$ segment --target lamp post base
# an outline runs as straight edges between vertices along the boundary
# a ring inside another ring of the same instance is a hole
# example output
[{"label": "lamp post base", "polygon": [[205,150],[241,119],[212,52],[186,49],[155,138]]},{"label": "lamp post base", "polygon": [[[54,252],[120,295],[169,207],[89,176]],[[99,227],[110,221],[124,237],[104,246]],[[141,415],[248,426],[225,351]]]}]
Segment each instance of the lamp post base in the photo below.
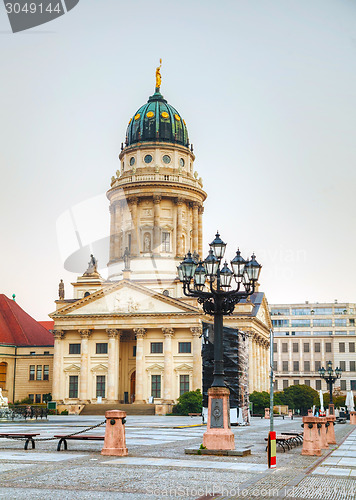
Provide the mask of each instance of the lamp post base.
[{"label": "lamp post base", "polygon": [[203,445],[209,450],[235,450],[234,435],[230,427],[230,414],[229,397],[230,391],[225,387],[211,387],[208,391],[208,415],[207,430],[203,436]]}]

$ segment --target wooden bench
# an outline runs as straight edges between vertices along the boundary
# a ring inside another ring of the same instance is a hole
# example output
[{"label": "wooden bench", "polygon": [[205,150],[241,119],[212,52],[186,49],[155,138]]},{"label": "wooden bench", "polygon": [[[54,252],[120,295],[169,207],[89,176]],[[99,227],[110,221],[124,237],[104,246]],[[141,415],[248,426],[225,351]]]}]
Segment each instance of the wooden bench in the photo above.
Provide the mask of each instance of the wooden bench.
[{"label": "wooden bench", "polygon": [[192,417],[197,416],[201,416],[201,413],[188,413],[188,416]]},{"label": "wooden bench", "polygon": [[67,450],[67,440],[76,440],[91,441],[89,440],[98,441],[104,441],[104,435],[100,436],[96,435],[82,435],[78,434],[78,435],[71,436],[61,435],[55,435],[54,437],[59,439],[59,441],[57,447],[57,451],[60,451],[63,442],[64,450]]},{"label": "wooden bench", "polygon": [[282,436],[286,435],[287,436],[291,436],[297,445],[300,444],[302,444],[303,440],[303,432],[295,431],[282,431],[281,434]]},{"label": "wooden bench", "polygon": [[33,439],[34,436],[38,436],[39,434],[40,433],[34,434],[36,433],[0,433],[0,438],[9,438],[7,439],[16,438],[21,438],[26,439],[24,447],[24,450],[27,450],[30,441],[32,445],[32,449],[35,449],[35,442]]},{"label": "wooden bench", "polygon": [[[276,444],[277,444],[282,447],[284,452],[285,452],[285,446],[287,446],[288,450],[292,448],[292,443],[293,445],[294,440],[293,436],[283,435],[277,435],[276,438]],[[268,438],[265,438],[265,441],[268,441]]]}]

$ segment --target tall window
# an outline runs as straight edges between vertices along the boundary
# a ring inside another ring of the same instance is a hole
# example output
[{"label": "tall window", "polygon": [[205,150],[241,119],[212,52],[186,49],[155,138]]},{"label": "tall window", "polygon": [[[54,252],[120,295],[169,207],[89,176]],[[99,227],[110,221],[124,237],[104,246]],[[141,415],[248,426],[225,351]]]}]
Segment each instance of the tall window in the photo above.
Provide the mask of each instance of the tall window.
[{"label": "tall window", "polygon": [[49,365],[44,365],[43,370],[43,380],[49,380]]},{"label": "tall window", "polygon": [[293,385],[299,385],[299,380],[294,380],[293,383]]},{"label": "tall window", "polygon": [[340,380],[340,388],[342,391],[346,391],[346,380]]},{"label": "tall window", "polygon": [[320,353],[320,343],[316,343],[315,342],[314,347],[316,353]]},{"label": "tall window", "polygon": [[36,380],[42,380],[42,365],[37,365],[36,378]]},{"label": "tall window", "polygon": [[283,380],[283,389],[284,389],[288,388],[289,384],[289,381],[287,380]]},{"label": "tall window", "polygon": [[356,362],[354,361],[350,361],[350,371],[355,372],[356,370]]},{"label": "tall window", "polygon": [[345,342],[340,342],[339,345],[339,352],[341,353],[345,353]]},{"label": "tall window", "polygon": [[282,365],[283,372],[288,372],[288,361],[284,361],[283,360]]},{"label": "tall window", "polygon": [[189,375],[180,375],[180,395],[182,395],[184,393],[189,391]]},{"label": "tall window", "polygon": [[77,344],[69,344],[69,354],[80,354],[81,352],[81,344],[79,343],[75,343]]},{"label": "tall window", "polygon": [[356,390],[356,380],[350,380],[350,388],[353,392],[354,391]]},{"label": "tall window", "polygon": [[299,347],[298,343],[293,343],[293,351],[294,353],[298,353],[299,351]]},{"label": "tall window", "polygon": [[272,322],[273,326],[278,327],[289,326],[289,320],[287,319],[273,319]]},{"label": "tall window", "polygon": [[309,351],[309,343],[305,343],[303,344],[304,348],[304,353],[308,353]]},{"label": "tall window", "polygon": [[315,385],[315,389],[318,390],[316,391],[321,390],[321,380],[316,380]]},{"label": "tall window", "polygon": [[273,349],[274,353],[277,353],[277,343],[273,343]]},{"label": "tall window", "polygon": [[191,342],[179,342],[179,353],[191,353]]},{"label": "tall window", "polygon": [[299,361],[294,361],[293,364],[293,371],[295,372],[299,372]]},{"label": "tall window", "polygon": [[315,361],[315,371],[317,372],[321,367],[321,361]]},{"label": "tall window", "polygon": [[152,375],[151,378],[151,394],[153,398],[161,398],[161,376],[159,375]]},{"label": "tall window", "polygon": [[96,354],[107,354],[108,350],[108,344],[106,343],[96,343]]},{"label": "tall window", "polygon": [[163,353],[163,343],[161,342],[151,342],[151,353]]},{"label": "tall window", "polygon": [[286,343],[282,343],[282,352],[284,353],[288,352],[288,344]]},{"label": "tall window", "polygon": [[162,232],[162,252],[170,252],[170,233],[168,232]]},{"label": "tall window", "polygon": [[34,401],[34,394],[30,394],[28,395],[31,403],[35,402]]},{"label": "tall window", "polygon": [[339,364],[340,368],[344,373],[346,370],[346,362],[344,361],[340,361]]},{"label": "tall window", "polygon": [[69,376],[69,398],[78,398],[78,376]]},{"label": "tall window", "polygon": [[41,402],[41,394],[36,394],[35,397],[35,402],[36,404],[40,404]]},{"label": "tall window", "polygon": [[330,353],[331,351],[332,353],[332,344],[328,342],[329,343],[325,343],[325,351]]},{"label": "tall window", "polygon": [[35,380],[35,365],[30,365],[29,370],[29,380]]},{"label": "tall window", "polygon": [[277,363],[277,362],[275,359],[273,362],[273,370],[276,371],[277,371],[277,366],[278,368]]},{"label": "tall window", "polygon": [[7,365],[7,363],[3,362],[1,363],[0,364],[0,388],[4,390],[5,390],[6,386]]},{"label": "tall window", "polygon": [[305,385],[310,386],[310,380],[305,380],[304,383]]},{"label": "tall window", "polygon": [[350,342],[349,345],[349,351],[350,353],[354,353],[355,351],[355,342]]},{"label": "tall window", "polygon": [[310,361],[304,361],[304,372],[310,372]]},{"label": "tall window", "polygon": [[96,379],[96,398],[101,397],[105,398],[105,376],[97,376]]}]

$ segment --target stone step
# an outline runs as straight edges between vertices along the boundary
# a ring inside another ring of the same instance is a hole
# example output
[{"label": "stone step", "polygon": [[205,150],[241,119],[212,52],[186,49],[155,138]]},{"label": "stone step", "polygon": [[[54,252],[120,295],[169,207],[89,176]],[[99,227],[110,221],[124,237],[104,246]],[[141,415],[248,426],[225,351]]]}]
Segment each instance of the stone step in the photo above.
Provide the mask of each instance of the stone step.
[{"label": "stone step", "polygon": [[86,404],[82,411],[81,410],[81,415],[105,415],[105,412],[109,410],[118,410],[125,411],[129,415],[155,415],[155,404],[107,404],[103,404]]}]

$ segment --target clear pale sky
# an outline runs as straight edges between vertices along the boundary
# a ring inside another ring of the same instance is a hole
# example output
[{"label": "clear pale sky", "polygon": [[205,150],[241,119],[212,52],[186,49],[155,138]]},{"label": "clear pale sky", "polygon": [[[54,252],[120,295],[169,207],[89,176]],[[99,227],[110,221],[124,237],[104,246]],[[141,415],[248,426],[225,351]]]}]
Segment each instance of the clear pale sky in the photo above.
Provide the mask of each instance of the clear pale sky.
[{"label": "clear pale sky", "polygon": [[[0,204],[0,293],[17,296],[17,301],[33,318],[45,320],[54,307],[60,277],[65,280],[66,298],[72,298],[71,282],[86,269],[89,255],[75,273],[64,269],[64,261],[79,245],[73,229],[75,223],[83,246],[106,236],[109,229],[108,204],[104,196],[119,165],[118,156],[129,119],[154,91],[154,75],[160,56],[163,60],[161,92],[185,119],[196,156],[196,168],[208,194],[204,216],[205,250],[218,227],[232,257],[238,245],[247,257],[253,250],[263,267],[260,281],[270,303],[317,301],[356,301],[356,235],[355,226],[356,204],[356,4],[354,0],[306,0],[158,1],[82,0],[72,11],[52,22],[29,31],[12,35],[3,4],[0,8],[1,89],[0,96]],[[99,267],[105,266],[105,259],[100,258]]]}]

